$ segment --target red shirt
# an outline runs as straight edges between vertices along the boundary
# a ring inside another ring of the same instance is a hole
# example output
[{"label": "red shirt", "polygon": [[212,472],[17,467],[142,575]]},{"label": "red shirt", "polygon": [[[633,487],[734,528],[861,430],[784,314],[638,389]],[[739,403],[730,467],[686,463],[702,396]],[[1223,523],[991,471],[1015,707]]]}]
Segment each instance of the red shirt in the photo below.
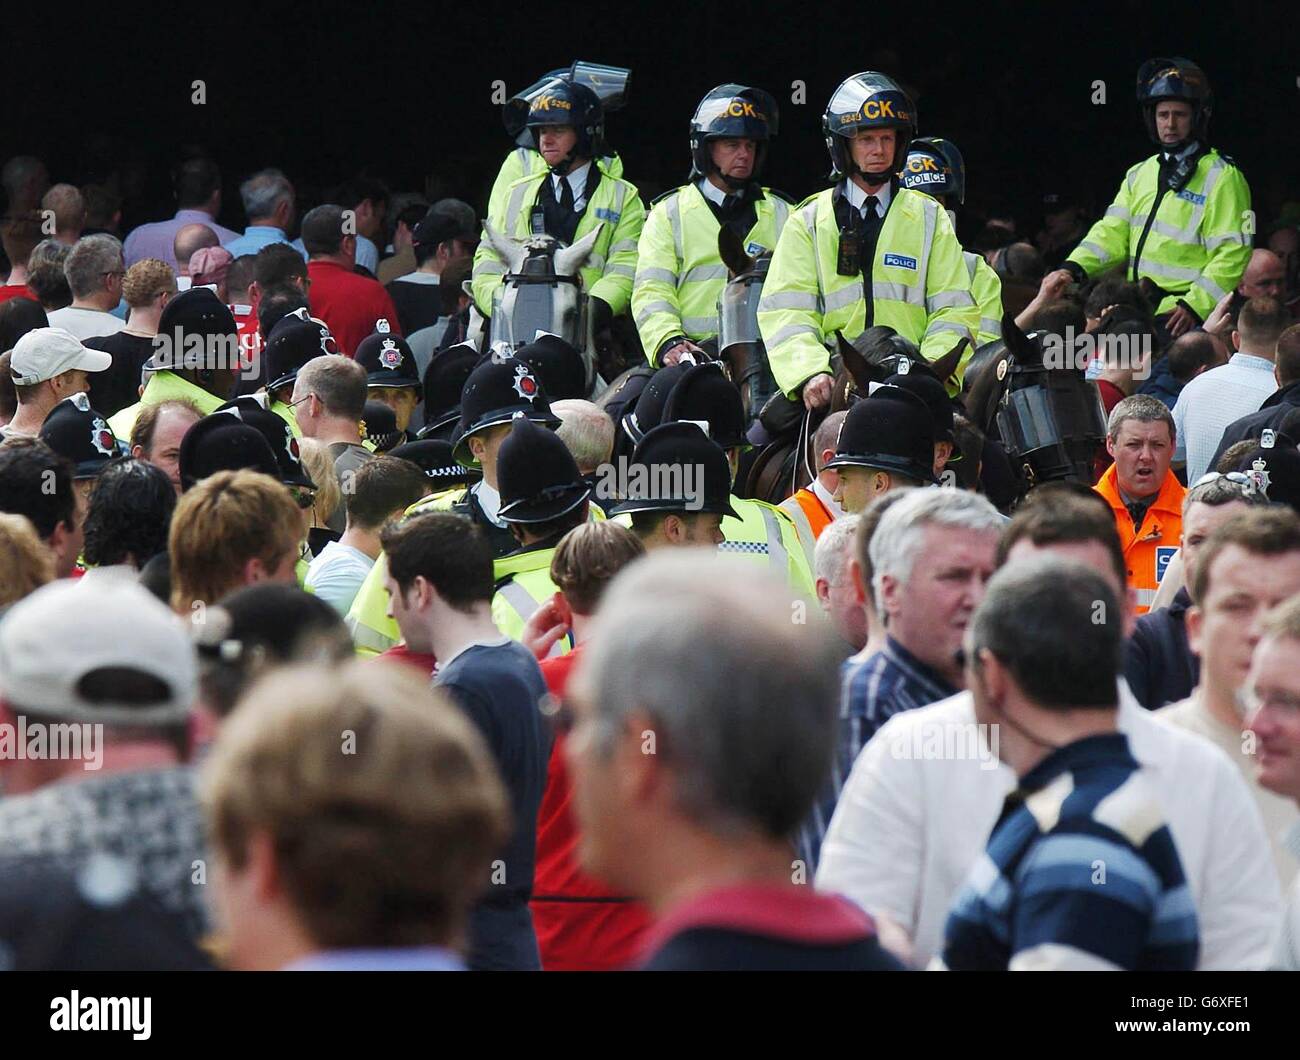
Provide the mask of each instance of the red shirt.
[{"label": "red shirt", "polygon": [[237,324],[238,340],[241,357],[241,366],[244,371],[249,370],[256,362],[262,348],[262,340],[259,330],[257,307],[240,303],[229,306]]},{"label": "red shirt", "polygon": [[411,666],[422,671],[426,677],[431,676],[436,660],[432,654],[418,653],[412,652],[405,643],[400,643],[382,653],[374,658],[388,662],[397,662]]},{"label": "red shirt", "polygon": [[337,342],[341,352],[352,358],[363,340],[375,332],[377,321],[382,318],[388,320],[392,334],[401,335],[396,308],[384,287],[376,281],[329,261],[310,261],[307,266],[310,280],[309,303],[311,315],[324,321]]},{"label": "red shirt", "polygon": [[[549,761],[546,786],[538,814],[535,877],[530,906],[544,970],[617,970],[629,966],[638,954],[651,918],[642,905],[621,897],[579,869],[577,857],[578,831],[571,806],[572,788],[565,759],[563,734],[557,734]],[[573,666],[581,653],[581,646],[566,655],[545,659],[540,665],[550,693],[561,697]]]},{"label": "red shirt", "polygon": [[25,284],[0,285],[0,304],[15,297],[23,297],[39,303],[37,295]]},{"label": "red shirt", "polygon": [[[1108,420],[1110,413],[1117,404],[1126,397],[1123,391],[1107,380],[1097,380],[1096,383],[1101,399],[1105,416]],[[1113,462],[1104,445],[1099,447],[1093,463],[1093,485],[1097,484]]]}]

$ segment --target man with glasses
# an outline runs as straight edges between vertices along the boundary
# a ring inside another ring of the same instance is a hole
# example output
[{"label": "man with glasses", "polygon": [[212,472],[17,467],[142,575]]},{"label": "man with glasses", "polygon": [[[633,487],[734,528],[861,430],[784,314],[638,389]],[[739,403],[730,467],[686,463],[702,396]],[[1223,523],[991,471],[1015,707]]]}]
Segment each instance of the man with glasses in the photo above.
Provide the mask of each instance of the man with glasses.
[{"label": "man with glasses", "polygon": [[1252,478],[1240,472],[1224,474],[1213,472],[1201,478],[1185,495],[1182,510],[1182,535],[1179,556],[1186,581],[1167,607],[1159,607],[1140,617],[1126,647],[1125,677],[1137,700],[1151,710],[1189,697],[1200,676],[1199,660],[1189,647],[1185,617],[1193,602],[1189,589],[1202,548],[1214,530],[1233,516],[1269,502]]},{"label": "man with glasses", "polygon": [[108,311],[116,308],[122,300],[122,288],[125,269],[121,242],[106,233],[86,237],[78,241],[67,258],[65,272],[73,298],[72,305],[49,313],[50,326],[63,328],[81,340],[114,334],[125,327],[125,322]]},{"label": "man with glasses", "polygon": [[1270,507],[1233,516],[1211,534],[1195,561],[1190,595],[1196,601],[1187,614],[1187,631],[1191,649],[1200,657],[1200,683],[1188,698],[1160,709],[1157,718],[1210,739],[1229,755],[1252,786],[1265,825],[1279,877],[1285,888],[1296,877],[1298,866],[1286,847],[1287,832],[1300,821],[1300,813],[1293,802],[1263,787],[1257,774],[1258,739],[1250,734],[1238,694],[1249,674],[1253,653],[1261,638],[1261,619],[1271,608],[1300,594],[1300,517],[1286,508]]},{"label": "man with glasses", "polygon": [[[1271,791],[1300,803],[1300,597],[1294,597],[1267,614],[1262,625],[1263,635],[1256,647],[1243,695],[1250,732],[1255,738],[1259,783]],[[1275,967],[1281,970],[1300,971],[1300,884],[1292,891],[1285,917]],[[1291,842],[1295,857],[1300,857],[1300,843]],[[1300,838],[1294,830],[1291,839]]]},{"label": "man with glasses", "polygon": [[[291,405],[304,437],[313,438],[328,445],[343,492],[349,493],[356,470],[374,455],[361,444],[362,430],[361,425],[367,394],[366,370],[349,358],[333,355],[324,355],[307,362],[298,372],[293,388]],[[331,529],[343,530],[345,519],[340,519],[337,527],[331,524]]]}]

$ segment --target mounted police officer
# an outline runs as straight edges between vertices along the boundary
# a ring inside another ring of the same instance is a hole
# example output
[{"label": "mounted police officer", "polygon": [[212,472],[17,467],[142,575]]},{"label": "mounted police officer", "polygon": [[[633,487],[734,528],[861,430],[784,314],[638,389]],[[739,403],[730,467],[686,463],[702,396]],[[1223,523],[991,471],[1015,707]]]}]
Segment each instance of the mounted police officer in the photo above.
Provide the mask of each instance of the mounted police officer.
[{"label": "mounted police officer", "polygon": [[[516,147],[506,157],[494,182],[489,201],[489,216],[495,215],[504,205],[508,189],[516,180],[546,170],[548,165],[538,152],[531,132],[527,126],[527,118],[533,101],[547,89],[554,80],[567,78],[578,81],[594,91],[599,98],[606,115],[625,105],[630,69],[576,60],[568,70],[561,69],[553,70],[506,102],[502,109],[503,122],[508,133],[516,141]],[[608,176],[619,178],[623,175],[622,159],[615,152],[598,157],[597,164]]]},{"label": "mounted police officer", "polygon": [[958,379],[971,352],[981,316],[970,289],[969,272],[948,216],[932,197],[901,186],[899,175],[916,129],[915,107],[899,85],[880,73],[866,72],[852,76],[835,89],[822,120],[836,185],[803,201],[785,225],[767,276],[757,315],[775,380],[782,391],[813,409],[829,404],[832,388],[830,351],[837,331],[852,341],[873,324],[886,325],[919,346],[923,356],[932,361],[952,351],[963,339],[969,344],[958,367]]},{"label": "mounted police officer", "polygon": [[[604,171],[594,160],[604,151],[603,107],[594,90],[573,79],[555,79],[532,102],[525,125],[548,169],[516,179],[488,218],[494,229],[508,237],[521,240],[542,232],[569,246],[599,227],[600,232],[581,272],[596,335],[606,331],[613,316],[628,311],[636,264],[637,244],[646,214],[635,186]],[[504,280],[507,267],[485,236],[475,255],[471,286],[478,311],[489,318],[493,310],[493,296]]]},{"label": "mounted police officer", "polygon": [[690,122],[691,169],[689,183],[662,196],[653,205],[641,234],[632,309],[643,347],[651,364],[674,364],[684,353],[701,354],[700,344],[718,335],[717,302],[728,276],[717,247],[720,228],[729,227],[750,257],[773,252],[791,205],[780,193],[760,185],[759,179],[771,138],[777,134],[778,110],[774,97],[760,89],[729,83],[711,90],[701,101]]},{"label": "mounted police officer", "polygon": [[[947,212],[955,230],[956,224],[956,208],[964,204],[966,177],[963,157],[955,144],[948,140],[937,138],[917,138],[912,141],[902,176],[902,187],[924,192],[937,199]],[[1001,280],[982,255],[963,250],[963,255],[969,272],[972,294],[980,309],[980,320],[975,342],[976,347],[1001,339],[1002,297]]]},{"label": "mounted police officer", "polygon": [[1157,58],[1144,63],[1137,75],[1137,94],[1147,131],[1159,152],[1129,169],[1114,200],[1054,276],[1079,282],[1121,265],[1129,281],[1143,284],[1170,336],[1177,337],[1203,322],[1221,299],[1238,285],[1251,255],[1250,189],[1236,163],[1207,145],[1208,129],[1214,101],[1208,79],[1198,66],[1185,58]]},{"label": "mounted police officer", "polygon": [[924,401],[913,393],[896,386],[882,385],[850,408],[839,436],[835,457],[825,465],[839,471],[839,483],[834,498],[850,514],[860,514],[875,500],[892,490],[934,484],[935,431],[933,418]]}]

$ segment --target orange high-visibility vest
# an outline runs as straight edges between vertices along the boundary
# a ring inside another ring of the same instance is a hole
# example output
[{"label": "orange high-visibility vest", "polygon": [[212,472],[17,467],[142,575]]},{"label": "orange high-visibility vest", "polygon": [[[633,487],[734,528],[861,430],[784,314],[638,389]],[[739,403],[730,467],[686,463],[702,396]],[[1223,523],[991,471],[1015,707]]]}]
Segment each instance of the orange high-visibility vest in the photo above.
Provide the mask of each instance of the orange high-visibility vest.
[{"label": "orange high-visibility vest", "polygon": [[1147,510],[1141,526],[1135,529],[1130,515],[1121,497],[1117,481],[1117,468],[1113,463],[1094,488],[1111,505],[1122,545],[1130,587],[1136,590],[1138,614],[1147,613],[1170,560],[1180,547],[1182,528],[1182,505],[1186,490],[1170,470],[1154,501]]},{"label": "orange high-visibility vest", "polygon": [[816,494],[809,488],[802,488],[777,506],[788,515],[794,523],[808,559],[808,564],[815,580],[814,555],[816,541],[827,526],[833,521],[833,517]]}]

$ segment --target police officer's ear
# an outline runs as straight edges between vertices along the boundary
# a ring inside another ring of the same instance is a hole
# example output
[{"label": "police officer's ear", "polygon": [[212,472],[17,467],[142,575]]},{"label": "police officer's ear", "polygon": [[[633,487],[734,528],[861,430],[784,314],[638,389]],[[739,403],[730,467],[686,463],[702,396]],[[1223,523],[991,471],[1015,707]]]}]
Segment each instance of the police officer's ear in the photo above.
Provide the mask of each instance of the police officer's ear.
[{"label": "police officer's ear", "polygon": [[1202,655],[1203,645],[1204,613],[1200,605],[1196,604],[1188,609],[1185,620],[1189,646],[1194,654],[1199,657]]},{"label": "police officer's ear", "polygon": [[689,535],[689,529],[683,516],[676,513],[670,513],[665,516],[662,525],[662,532],[666,540],[672,545],[682,545],[687,543]]}]

